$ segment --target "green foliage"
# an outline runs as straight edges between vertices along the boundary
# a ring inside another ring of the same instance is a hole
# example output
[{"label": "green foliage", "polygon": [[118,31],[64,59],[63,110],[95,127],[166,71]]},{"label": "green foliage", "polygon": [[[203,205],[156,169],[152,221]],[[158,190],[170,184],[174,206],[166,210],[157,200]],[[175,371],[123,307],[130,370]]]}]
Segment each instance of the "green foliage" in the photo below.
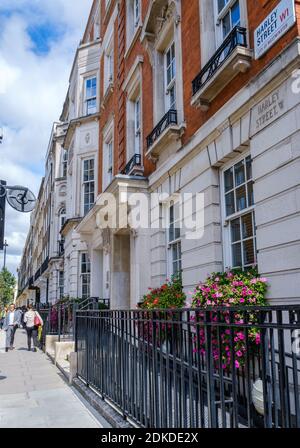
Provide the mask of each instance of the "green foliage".
[{"label": "green foliage", "polygon": [[10,273],[7,269],[3,269],[0,273],[0,306],[3,307],[13,302],[14,296],[14,291],[16,284],[16,280],[13,274]]},{"label": "green foliage", "polygon": [[167,282],[159,288],[154,289],[150,288],[148,294],[144,296],[141,306],[142,309],[161,309],[178,308],[182,308],[185,303],[186,297],[183,291],[182,283],[182,279],[180,275],[172,277],[170,281],[167,280]]}]

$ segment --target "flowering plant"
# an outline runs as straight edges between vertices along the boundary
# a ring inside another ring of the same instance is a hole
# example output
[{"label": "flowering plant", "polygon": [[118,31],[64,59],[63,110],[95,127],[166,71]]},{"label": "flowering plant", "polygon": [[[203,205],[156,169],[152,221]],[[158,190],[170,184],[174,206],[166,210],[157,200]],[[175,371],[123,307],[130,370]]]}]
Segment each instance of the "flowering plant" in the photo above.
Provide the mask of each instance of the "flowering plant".
[{"label": "flowering plant", "polygon": [[158,288],[149,288],[149,293],[143,297],[143,301],[140,305],[140,308],[149,310],[158,309],[181,308],[183,307],[186,299],[186,297],[183,291],[181,275],[176,275],[172,276],[171,280],[167,280],[165,284]]},{"label": "flowering plant", "polygon": [[[246,332],[243,311],[238,310],[230,313],[229,308],[234,307],[239,308],[253,306],[262,306],[266,305],[267,279],[260,277],[256,270],[251,270],[246,272],[239,270],[235,270],[225,273],[215,273],[209,276],[205,283],[199,284],[196,288],[192,300],[192,308],[211,309],[211,311],[208,315],[209,319],[212,323],[211,330],[212,336],[211,349],[216,368],[230,369],[234,361],[235,368],[241,368],[245,363],[247,347],[254,353],[260,343],[261,336],[259,329],[254,325],[257,321],[255,310],[252,312],[247,312],[247,325],[252,325]],[[201,312],[197,312],[193,317],[198,333],[194,338],[195,345],[194,349],[195,353],[199,350],[202,355],[205,355],[207,347],[204,327],[196,324],[204,321],[205,313]],[[225,307],[222,311],[213,311],[213,307]],[[237,324],[237,327],[231,324]]]},{"label": "flowering plant", "polygon": [[156,346],[160,346],[167,338],[169,336],[174,333],[176,325],[171,323],[172,320],[176,320],[178,313],[172,311],[172,310],[182,308],[184,305],[186,300],[186,296],[183,291],[182,283],[182,279],[180,275],[172,276],[171,280],[167,279],[165,284],[158,288],[149,288],[149,293],[144,296],[143,301],[138,307],[146,311],[143,314],[142,319],[139,323],[139,332],[143,339],[149,343],[153,342],[154,333],[156,335],[155,340]]}]

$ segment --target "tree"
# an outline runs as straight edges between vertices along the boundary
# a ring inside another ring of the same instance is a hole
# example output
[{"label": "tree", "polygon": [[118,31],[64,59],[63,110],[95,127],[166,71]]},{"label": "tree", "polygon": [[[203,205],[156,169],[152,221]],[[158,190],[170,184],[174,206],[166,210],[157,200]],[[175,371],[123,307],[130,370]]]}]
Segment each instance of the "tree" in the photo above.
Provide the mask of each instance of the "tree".
[{"label": "tree", "polygon": [[15,276],[6,269],[3,269],[0,273],[0,304],[1,306],[5,306],[12,302],[13,302],[14,296],[14,290],[16,285],[16,281]]}]

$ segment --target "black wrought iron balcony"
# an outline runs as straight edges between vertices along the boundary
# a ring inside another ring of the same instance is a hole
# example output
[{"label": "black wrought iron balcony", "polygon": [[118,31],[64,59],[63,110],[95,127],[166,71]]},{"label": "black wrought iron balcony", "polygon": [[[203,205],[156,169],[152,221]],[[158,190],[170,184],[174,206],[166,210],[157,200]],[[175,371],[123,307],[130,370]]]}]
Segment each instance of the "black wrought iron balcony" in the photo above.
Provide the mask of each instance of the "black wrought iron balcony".
[{"label": "black wrought iron balcony", "polygon": [[49,263],[49,257],[47,257],[43,263],[41,267],[41,275],[47,270]]},{"label": "black wrought iron balcony", "polygon": [[219,48],[216,52],[193,81],[192,83],[193,91],[194,96],[199,90],[214,74],[230,55],[237,46],[247,47],[247,29],[240,27],[235,27],[232,31],[227,37]]},{"label": "black wrought iron balcony", "polygon": [[147,138],[147,148],[148,150],[152,147],[156,140],[160,139],[159,138],[168,127],[172,125],[177,125],[178,123],[177,110],[171,109],[170,109],[159,122],[148,137]]},{"label": "black wrought iron balcony", "polygon": [[134,168],[139,167],[139,171],[141,171],[142,163],[142,156],[139,154],[134,154],[134,155],[131,159],[127,164],[122,173],[122,174],[127,175],[131,174],[133,172]]}]

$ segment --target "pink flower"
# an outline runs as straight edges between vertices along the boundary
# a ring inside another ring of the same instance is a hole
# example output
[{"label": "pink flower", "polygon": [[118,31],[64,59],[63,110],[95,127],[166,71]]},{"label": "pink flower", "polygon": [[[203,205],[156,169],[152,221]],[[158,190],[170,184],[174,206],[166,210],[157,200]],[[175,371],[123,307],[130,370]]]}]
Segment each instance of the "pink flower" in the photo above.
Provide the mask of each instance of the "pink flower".
[{"label": "pink flower", "polygon": [[243,355],[242,350],[241,352],[240,350],[236,352],[236,354],[238,357],[242,357]]},{"label": "pink flower", "polygon": [[263,278],[259,278],[258,281],[265,283],[268,281],[267,278],[261,277]]},{"label": "pink flower", "polygon": [[255,341],[257,345],[259,345],[261,341],[260,333],[257,333],[256,336]]},{"label": "pink flower", "polygon": [[235,366],[238,370],[240,368],[240,364],[239,361],[236,360],[235,362]]},{"label": "pink flower", "polygon": [[244,303],[245,301],[244,297],[243,299],[242,297],[240,300],[240,303]]}]

